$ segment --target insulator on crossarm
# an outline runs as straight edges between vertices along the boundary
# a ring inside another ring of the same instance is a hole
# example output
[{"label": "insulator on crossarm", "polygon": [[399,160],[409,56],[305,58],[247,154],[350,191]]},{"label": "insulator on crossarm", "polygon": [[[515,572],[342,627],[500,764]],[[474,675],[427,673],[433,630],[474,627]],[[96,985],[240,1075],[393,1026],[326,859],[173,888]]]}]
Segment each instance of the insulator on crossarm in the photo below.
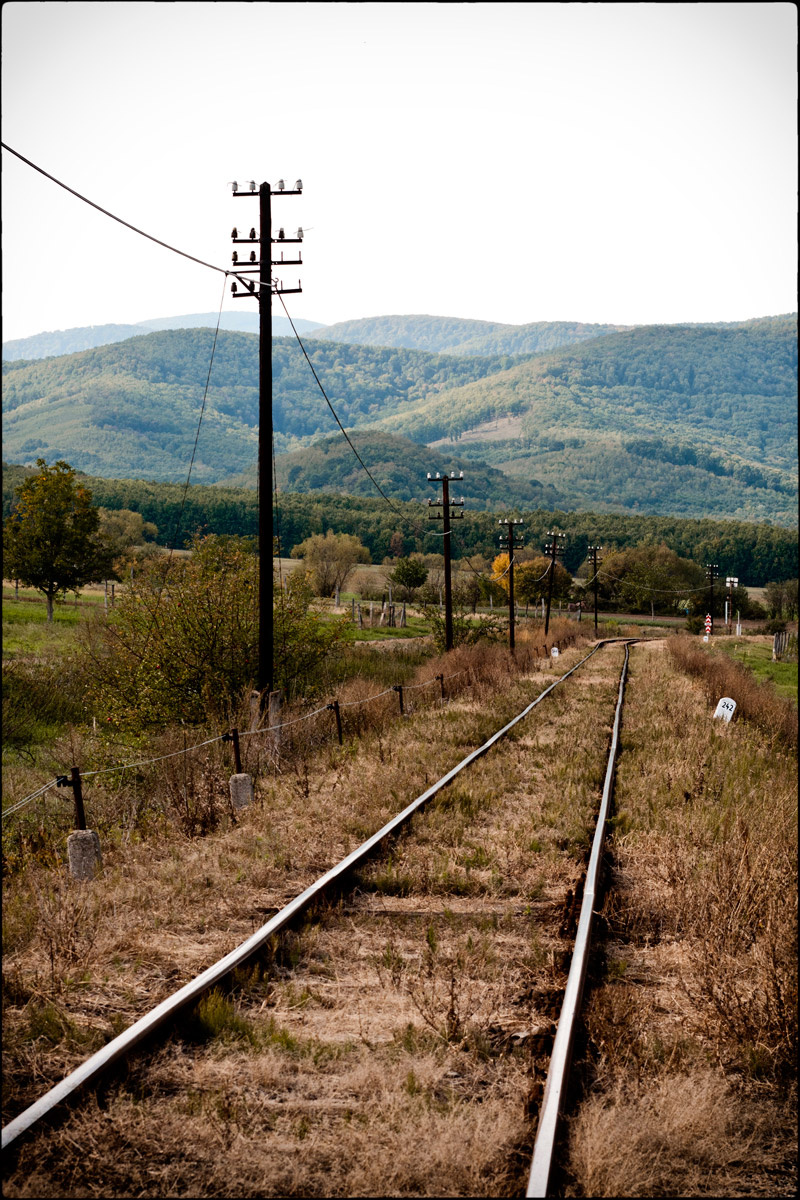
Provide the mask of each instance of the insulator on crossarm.
[{"label": "insulator on crossarm", "polygon": [[232,294],[236,294],[238,291],[237,283],[234,281],[231,285],[231,290]]},{"label": "insulator on crossarm", "polygon": [[250,262],[255,263],[256,259],[256,254],[254,250],[250,252]]},{"label": "insulator on crossarm", "polygon": [[249,236],[250,240],[256,240],[256,236],[257,238],[255,227],[252,227],[250,231]]},{"label": "insulator on crossarm", "polygon": [[238,232],[237,227],[233,227],[231,235],[232,239],[235,240],[238,238]]},{"label": "insulator on crossarm", "polygon": [[232,261],[234,264],[238,262],[238,254],[235,250],[232,254]]}]

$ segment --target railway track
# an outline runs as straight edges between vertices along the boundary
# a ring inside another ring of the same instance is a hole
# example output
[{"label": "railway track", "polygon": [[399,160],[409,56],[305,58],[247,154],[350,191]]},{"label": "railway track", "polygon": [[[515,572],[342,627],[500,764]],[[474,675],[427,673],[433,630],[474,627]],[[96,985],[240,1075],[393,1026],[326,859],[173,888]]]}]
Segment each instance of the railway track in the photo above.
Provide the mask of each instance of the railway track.
[{"label": "railway track", "polygon": [[[247,940],[133,1024],[3,1128],[3,1149],[31,1145],[42,1163],[55,1162],[67,1144],[87,1147],[87,1161],[71,1166],[72,1194],[453,1194],[490,1194],[517,1188],[527,1175],[529,1196],[546,1195],[585,972],[603,832],[610,802],[629,647],[602,643],[587,654],[572,653],[573,664],[492,735],[352,852],[274,914]],[[211,1130],[187,1157],[178,1130]],[[607,697],[607,720],[591,722],[598,694]],[[531,1159],[531,1130],[538,1117],[538,1131]],[[112,1092],[104,1080],[116,1065]]]}]

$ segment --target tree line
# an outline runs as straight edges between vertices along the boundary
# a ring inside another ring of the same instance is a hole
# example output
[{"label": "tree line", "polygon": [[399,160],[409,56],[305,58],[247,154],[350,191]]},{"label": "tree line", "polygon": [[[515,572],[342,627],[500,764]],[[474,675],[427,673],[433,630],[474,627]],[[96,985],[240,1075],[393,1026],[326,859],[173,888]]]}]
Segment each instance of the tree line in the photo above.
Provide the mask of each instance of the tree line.
[{"label": "tree line", "polygon": [[[522,518],[525,546],[534,553],[543,550],[549,529],[556,527],[567,536],[563,565],[574,574],[587,556],[587,546],[600,544],[610,550],[663,542],[679,556],[700,564],[716,562],[721,575],[734,575],[751,587],[798,576],[798,531],[763,523],[627,514],[513,508],[502,515]],[[279,493],[275,502],[275,535],[282,555],[313,534],[346,533],[359,537],[375,562],[420,553],[441,551],[441,539],[434,536],[426,505],[395,500],[390,507],[383,499],[314,493]],[[79,481],[90,490],[95,504],[109,510],[124,509],[139,513],[145,523],[157,526],[157,544],[186,549],[194,536],[211,534],[258,538],[258,498],[253,490],[196,485],[188,487],[131,480],[110,480],[78,475]],[[491,560],[497,553],[498,513],[468,511],[453,529],[453,559],[477,554]],[[30,468],[3,466],[3,516],[9,517],[15,489],[32,472]]]}]

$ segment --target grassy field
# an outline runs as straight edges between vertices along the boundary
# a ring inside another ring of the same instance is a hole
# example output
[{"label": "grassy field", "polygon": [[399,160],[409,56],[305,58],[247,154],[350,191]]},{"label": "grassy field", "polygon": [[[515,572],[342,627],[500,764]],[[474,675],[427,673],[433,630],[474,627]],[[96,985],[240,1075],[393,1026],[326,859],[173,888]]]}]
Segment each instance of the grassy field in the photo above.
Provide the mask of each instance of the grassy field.
[{"label": "grassy field", "polygon": [[759,682],[769,681],[778,695],[793,700],[797,705],[798,697],[798,662],[772,661],[772,637],[765,636],[746,639],[717,639],[713,645],[713,650],[724,653],[737,662],[748,668]]}]

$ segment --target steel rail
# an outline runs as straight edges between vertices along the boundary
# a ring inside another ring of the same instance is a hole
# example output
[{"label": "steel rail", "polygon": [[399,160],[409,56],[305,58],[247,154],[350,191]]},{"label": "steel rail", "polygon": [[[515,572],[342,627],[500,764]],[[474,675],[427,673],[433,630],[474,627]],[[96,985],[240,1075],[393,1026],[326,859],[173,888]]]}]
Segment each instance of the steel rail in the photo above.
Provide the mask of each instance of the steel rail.
[{"label": "steel rail", "polygon": [[198,1000],[205,992],[246,960],[352,869],[365,860],[380,843],[393,834],[463,770],[484,754],[522,720],[551,692],[596,653],[606,642],[601,640],[587,655],[550,685],[521,712],[425,791],[379,830],[286,905],[247,940],[159,1004],[79,1066],[2,1129],[2,1149],[8,1147],[22,1134],[131,1051],[150,1034],[173,1018],[183,1007]]},{"label": "steel rail", "polygon": [[546,1198],[553,1161],[555,1141],[568,1078],[575,1028],[580,1008],[587,969],[591,930],[607,821],[609,814],[618,748],[623,699],[628,667],[630,642],[626,642],[624,663],[621,671],[616,711],[602,797],[587,871],[572,958],[551,1056],[540,1112],[526,1197]]}]

